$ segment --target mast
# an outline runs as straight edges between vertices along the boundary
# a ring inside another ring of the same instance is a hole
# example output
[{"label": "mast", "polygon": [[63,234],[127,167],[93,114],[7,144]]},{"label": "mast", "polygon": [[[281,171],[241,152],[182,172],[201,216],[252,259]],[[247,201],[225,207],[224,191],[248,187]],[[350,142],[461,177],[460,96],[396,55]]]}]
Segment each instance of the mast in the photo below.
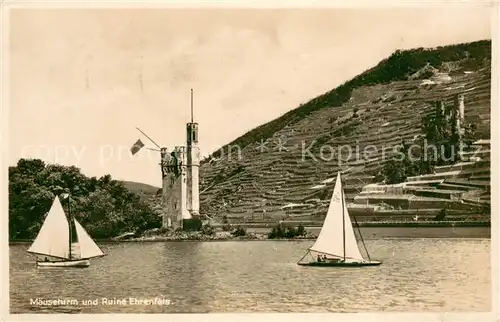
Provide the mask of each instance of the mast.
[{"label": "mast", "polygon": [[345,197],[345,192],[342,187],[340,170],[337,173],[335,186],[324,222],[320,232],[313,246],[308,249],[319,253],[328,254],[337,257],[342,261],[343,258],[347,259],[362,260],[363,258],[359,248],[356,243],[356,239],[347,208]]},{"label": "mast", "polygon": [[369,261],[371,261],[369,253],[367,248],[364,242],[364,240],[362,236],[360,228],[355,216],[353,216],[355,221],[356,226],[361,240],[364,248],[365,250]]},{"label": "mast", "polygon": [[[344,197],[343,188],[344,187],[340,186],[341,192],[342,211],[342,225],[343,231],[342,229],[343,235],[343,255],[344,261],[346,260],[345,235],[345,220],[344,201]],[[339,185],[341,182],[341,177],[339,174]]]},{"label": "mast", "polygon": [[71,259],[72,255],[71,251],[72,245],[72,228],[71,224],[72,220],[70,206],[70,196],[69,193],[67,197],[68,201],[68,213],[69,221],[68,219],[69,237],[69,259]]}]

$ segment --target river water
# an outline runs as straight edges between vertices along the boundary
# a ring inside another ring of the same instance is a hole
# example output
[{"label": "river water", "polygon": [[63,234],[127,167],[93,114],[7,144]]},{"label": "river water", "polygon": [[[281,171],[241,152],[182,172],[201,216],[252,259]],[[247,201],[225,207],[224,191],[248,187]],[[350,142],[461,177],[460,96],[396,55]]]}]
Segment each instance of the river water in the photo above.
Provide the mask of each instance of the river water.
[{"label": "river water", "polygon": [[[36,268],[34,257],[26,252],[28,244],[10,245],[10,313],[107,313],[262,312],[360,312],[395,311],[437,312],[452,311],[491,311],[490,239],[418,238],[412,239],[374,239],[365,241],[371,257],[384,262],[379,267],[340,268],[303,267],[295,264],[314,241],[257,241],[109,243],[100,245],[107,257],[92,260],[89,268],[82,269]],[[66,303],[38,305],[34,302],[36,298],[56,300],[74,300]],[[147,305],[134,302],[143,299],[152,300],[157,297],[157,304]],[[112,299],[125,300],[120,304]]]}]

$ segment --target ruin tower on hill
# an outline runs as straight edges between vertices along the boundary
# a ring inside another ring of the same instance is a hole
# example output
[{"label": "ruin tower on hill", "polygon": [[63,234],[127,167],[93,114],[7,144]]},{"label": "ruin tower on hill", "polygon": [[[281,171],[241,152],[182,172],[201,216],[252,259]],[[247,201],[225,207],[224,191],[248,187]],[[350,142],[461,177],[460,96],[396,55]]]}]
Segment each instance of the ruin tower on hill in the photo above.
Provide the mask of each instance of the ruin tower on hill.
[{"label": "ruin tower on hill", "polygon": [[456,126],[459,131],[460,134],[463,134],[463,124],[465,116],[465,112],[464,95],[462,94],[458,94],[457,96],[455,105],[456,109],[455,119],[456,121]]}]

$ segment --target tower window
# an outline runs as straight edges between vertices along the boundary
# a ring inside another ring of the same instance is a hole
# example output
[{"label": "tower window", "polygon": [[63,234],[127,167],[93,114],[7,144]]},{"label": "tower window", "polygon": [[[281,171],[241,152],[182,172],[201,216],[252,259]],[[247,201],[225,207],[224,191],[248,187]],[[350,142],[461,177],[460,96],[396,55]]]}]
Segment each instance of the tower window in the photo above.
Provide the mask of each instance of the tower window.
[{"label": "tower window", "polygon": [[187,138],[188,142],[196,142],[198,141],[197,128],[196,124],[190,123],[188,123],[187,128]]}]

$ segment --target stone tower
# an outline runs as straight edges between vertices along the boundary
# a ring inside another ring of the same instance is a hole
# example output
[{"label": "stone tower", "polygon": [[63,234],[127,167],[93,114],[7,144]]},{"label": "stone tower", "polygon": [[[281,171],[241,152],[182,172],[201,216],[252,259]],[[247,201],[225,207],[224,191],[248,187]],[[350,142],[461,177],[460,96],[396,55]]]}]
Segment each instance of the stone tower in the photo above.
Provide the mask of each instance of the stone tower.
[{"label": "stone tower", "polygon": [[162,173],[163,177],[162,184],[162,196],[164,212],[163,221],[163,227],[174,228],[172,229],[182,228],[183,219],[190,219],[190,214],[187,208],[187,178],[186,155],[186,147],[182,146],[177,146],[169,155],[167,149],[163,148],[161,152],[162,158]]},{"label": "stone tower", "polygon": [[187,173],[188,173],[187,180],[187,207],[190,212],[192,217],[199,217],[199,177],[200,155],[200,151],[198,145],[198,124],[194,122],[193,115],[193,92],[191,89],[191,122],[186,124],[187,136],[187,166],[188,164]]},{"label": "stone tower", "polygon": [[162,181],[162,198],[164,211],[163,222],[163,227],[175,229],[180,228],[187,230],[198,230],[201,226],[201,220],[199,214],[199,176],[200,154],[198,143],[198,124],[193,121],[193,92],[191,89],[191,122],[187,123],[186,127],[187,131],[187,137],[186,146],[178,146],[169,154],[166,148],[161,149]]},{"label": "stone tower", "polygon": [[464,94],[459,94],[457,95],[456,104],[456,126],[460,133],[463,132],[463,123],[465,116],[465,115]]}]

